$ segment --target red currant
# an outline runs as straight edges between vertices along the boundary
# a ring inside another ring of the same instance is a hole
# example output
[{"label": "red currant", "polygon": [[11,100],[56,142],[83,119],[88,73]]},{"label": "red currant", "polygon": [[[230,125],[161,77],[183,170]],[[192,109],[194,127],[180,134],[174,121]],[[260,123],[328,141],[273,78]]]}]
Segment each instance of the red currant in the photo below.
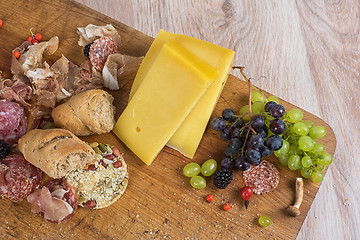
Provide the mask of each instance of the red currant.
[{"label": "red currant", "polygon": [[213,195],[209,194],[206,196],[206,201],[209,202],[211,202],[213,199]]},{"label": "red currant", "polygon": [[13,54],[16,59],[18,59],[20,56],[20,52],[18,51],[14,51]]},{"label": "red currant", "polygon": [[42,39],[42,35],[39,33],[38,33],[34,35],[34,37],[37,41],[41,41]]},{"label": "red currant", "polygon": [[0,18],[0,27],[2,27],[3,23],[3,22]]},{"label": "red currant", "polygon": [[38,44],[38,40],[34,39],[35,40],[32,40],[31,44],[34,45]]},{"label": "red currant", "polygon": [[31,36],[30,35],[27,39],[27,41],[32,42],[33,41],[33,37]]},{"label": "red currant", "polygon": [[223,205],[223,209],[226,211],[230,210],[231,208],[231,207],[230,203],[227,203]]}]

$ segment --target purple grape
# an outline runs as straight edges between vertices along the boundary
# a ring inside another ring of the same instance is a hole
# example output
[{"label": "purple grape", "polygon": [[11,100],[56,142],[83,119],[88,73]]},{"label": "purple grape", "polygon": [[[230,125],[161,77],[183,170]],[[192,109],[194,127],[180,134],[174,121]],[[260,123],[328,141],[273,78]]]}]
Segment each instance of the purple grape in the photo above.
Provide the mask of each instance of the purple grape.
[{"label": "purple grape", "polygon": [[218,117],[214,118],[211,122],[211,124],[212,128],[216,131],[220,131],[223,130],[226,126],[226,120],[220,117]]},{"label": "purple grape", "polygon": [[273,153],[273,149],[272,151],[269,147],[265,146],[262,146],[260,149],[261,156],[262,156],[266,157],[271,155]]},{"label": "purple grape", "polygon": [[234,148],[237,152],[240,148],[241,146],[241,141],[237,138],[233,138],[229,143],[228,147]]},{"label": "purple grape", "polygon": [[266,138],[268,134],[268,130],[266,126],[264,125],[265,126],[257,130],[254,131],[258,132],[256,133],[262,136],[264,138]]},{"label": "purple grape", "polygon": [[256,148],[251,147],[246,150],[246,155],[247,161],[253,165],[254,166],[256,166],[260,164],[261,160],[261,155],[260,150]]},{"label": "purple grape", "polygon": [[275,118],[281,118],[285,113],[285,108],[281,105],[279,104],[277,104],[275,105],[270,108],[270,112],[271,116],[273,116]]},{"label": "purple grape", "polygon": [[237,116],[236,116],[234,111],[230,108],[225,108],[227,109],[224,109],[222,113],[222,117],[226,120],[232,122],[236,120]]},{"label": "purple grape", "polygon": [[262,135],[255,134],[251,136],[249,142],[252,147],[257,148],[261,148],[259,147],[263,146],[264,142],[264,139],[260,136]]},{"label": "purple grape", "polygon": [[230,126],[226,126],[224,129],[220,130],[220,137],[224,140],[230,140],[231,138],[231,128]]},{"label": "purple grape", "polygon": [[241,134],[240,136],[240,128],[233,128],[231,134],[231,138],[240,138]]},{"label": "purple grape", "polygon": [[250,163],[246,161],[247,160],[243,157],[240,157],[235,160],[234,165],[235,169],[242,171],[245,171],[249,169],[250,167]]},{"label": "purple grape", "polygon": [[251,126],[255,129],[259,129],[263,127],[264,125],[264,118],[260,115],[256,115],[252,117],[251,122]]},{"label": "purple grape", "polygon": [[269,137],[266,142],[266,146],[272,150],[274,151],[278,150],[282,147],[283,143],[283,139],[278,135],[273,135]]},{"label": "purple grape", "polygon": [[269,128],[273,133],[279,135],[284,133],[286,129],[286,125],[283,120],[279,119],[273,119],[270,123]]},{"label": "purple grape", "polygon": [[221,167],[226,169],[231,170],[233,168],[234,164],[234,163],[230,158],[226,157],[227,158],[223,158],[221,161]]},{"label": "purple grape", "polygon": [[277,104],[277,103],[273,101],[268,101],[270,102],[267,102],[264,108],[266,112],[270,112],[270,110],[273,106]]}]

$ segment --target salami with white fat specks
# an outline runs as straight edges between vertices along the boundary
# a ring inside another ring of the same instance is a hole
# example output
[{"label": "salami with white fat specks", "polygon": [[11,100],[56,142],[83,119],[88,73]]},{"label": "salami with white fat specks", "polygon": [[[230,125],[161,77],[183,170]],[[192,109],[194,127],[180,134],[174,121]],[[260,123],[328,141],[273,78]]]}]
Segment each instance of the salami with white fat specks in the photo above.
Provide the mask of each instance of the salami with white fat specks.
[{"label": "salami with white fat specks", "polygon": [[14,202],[17,202],[22,200],[32,192],[37,189],[40,183],[42,176],[41,170],[32,165],[24,159],[22,155],[13,154],[9,155],[0,161],[0,196],[5,197],[9,199]]},{"label": "salami with white fat specks", "polygon": [[17,103],[10,101],[0,100],[0,139],[4,140],[8,144],[14,144],[21,136],[25,134],[27,126],[27,123],[24,109]]},{"label": "salami with white fat specks", "polygon": [[260,164],[257,166],[251,166],[248,170],[243,172],[243,176],[244,182],[246,186],[250,186],[253,190],[254,193],[259,194],[268,193],[266,192],[274,191],[278,185],[280,179],[280,175],[276,167],[272,164],[265,160],[262,160]]},{"label": "salami with white fat specks", "polygon": [[113,39],[105,36],[98,39],[94,41],[94,42],[91,46],[89,53],[89,57],[92,64],[95,68],[96,70],[101,71],[104,67],[106,61],[109,55],[116,53],[117,49],[117,46]]}]

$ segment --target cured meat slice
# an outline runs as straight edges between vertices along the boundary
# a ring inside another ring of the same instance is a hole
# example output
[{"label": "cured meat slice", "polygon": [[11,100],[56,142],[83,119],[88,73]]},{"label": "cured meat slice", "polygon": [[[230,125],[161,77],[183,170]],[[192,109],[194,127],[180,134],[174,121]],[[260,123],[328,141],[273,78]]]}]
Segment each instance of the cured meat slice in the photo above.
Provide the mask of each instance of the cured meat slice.
[{"label": "cured meat slice", "polygon": [[0,100],[0,138],[10,145],[15,143],[21,136],[25,134],[27,126],[27,123],[24,109],[18,104],[14,102],[5,100]]},{"label": "cured meat slice", "polygon": [[89,57],[92,64],[95,69],[99,71],[102,71],[108,56],[117,52],[117,47],[113,39],[109,37],[102,37],[98,39],[94,41],[94,42],[91,46],[89,53]]},{"label": "cured meat slice", "polygon": [[248,170],[243,172],[243,177],[245,185],[248,186],[252,187],[254,193],[259,194],[268,193],[266,192],[274,191],[276,188],[279,182],[280,176],[278,171],[276,167],[272,164],[265,160],[261,160],[263,161],[257,166],[251,166]]},{"label": "cured meat slice", "polygon": [[31,203],[31,210],[33,213],[37,213],[42,217],[47,220],[54,223],[60,223],[65,221],[69,219],[75,212],[77,208],[78,204],[78,199],[75,188],[69,184],[66,180],[62,179],[54,179],[47,183],[40,189],[31,194],[27,198],[28,202]]},{"label": "cured meat slice", "polygon": [[39,185],[41,180],[42,174],[41,170],[32,165],[24,159],[22,155],[13,154],[9,155],[0,161],[0,196],[8,198],[13,202],[17,202],[22,200],[32,192],[37,189]]}]

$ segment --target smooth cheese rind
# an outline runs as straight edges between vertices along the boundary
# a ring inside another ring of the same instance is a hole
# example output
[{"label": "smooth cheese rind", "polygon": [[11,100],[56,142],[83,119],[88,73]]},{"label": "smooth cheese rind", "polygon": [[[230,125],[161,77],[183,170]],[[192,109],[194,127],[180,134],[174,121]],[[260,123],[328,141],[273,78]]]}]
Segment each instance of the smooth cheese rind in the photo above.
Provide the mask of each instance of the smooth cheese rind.
[{"label": "smooth cheese rind", "polygon": [[133,84],[130,94],[130,99],[142,83],[145,72],[150,68],[152,64],[151,60],[155,58],[163,44],[170,41],[175,41],[189,51],[198,57],[204,60],[214,67],[219,70],[218,75],[200,99],[196,105],[181,125],[168,142],[167,145],[179,151],[187,157],[192,158],[194,155],[203,135],[210,117],[223,89],[231,69],[234,57],[234,51],[197,39],[183,35],[170,33],[163,30],[160,30],[159,34],[158,34],[146,55],[147,59],[143,60],[142,67],[138,72]]},{"label": "smooth cheese rind", "polygon": [[[147,72],[146,76],[126,108],[119,118],[113,130],[116,135],[143,161],[148,165],[150,164],[165,145],[180,125],[213,80],[212,75],[218,71],[205,62],[202,63],[203,72],[199,70],[189,63],[188,55],[184,54],[175,49],[170,45],[164,44],[149,70]],[[197,58],[195,55],[189,55],[193,58]]]}]

